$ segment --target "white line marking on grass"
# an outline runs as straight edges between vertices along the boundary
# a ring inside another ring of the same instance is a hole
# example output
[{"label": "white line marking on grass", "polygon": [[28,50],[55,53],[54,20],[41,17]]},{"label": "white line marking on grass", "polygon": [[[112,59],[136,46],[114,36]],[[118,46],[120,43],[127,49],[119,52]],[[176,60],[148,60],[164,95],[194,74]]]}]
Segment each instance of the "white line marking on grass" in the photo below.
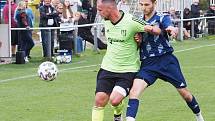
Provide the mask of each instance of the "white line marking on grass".
[{"label": "white line marking on grass", "polygon": [[[2,80],[0,80],[0,83],[12,81],[20,79],[24,79],[34,77],[38,75],[35,74],[33,75],[26,76],[22,76],[14,78],[13,78]],[[82,66],[78,67],[68,68],[59,70],[60,72],[69,70],[73,70],[78,69],[87,68],[91,67],[100,66],[100,64],[97,64],[95,65]]]},{"label": "white line marking on grass", "polygon": [[[28,78],[38,76],[36,75],[31,75],[27,76],[22,76],[14,78],[7,79],[3,80],[0,80],[0,83],[11,81],[15,80]],[[201,48],[206,47],[215,46],[215,44],[211,44],[209,45],[204,45],[196,47],[186,49],[182,50],[175,51],[175,53],[183,52],[187,51]],[[96,64],[98,65],[93,65],[83,66],[71,68],[63,69],[59,71],[62,71],[73,70],[78,69],[91,67],[95,66],[99,66],[101,64]],[[215,68],[215,67],[211,66],[207,66],[203,67],[199,66],[200,67],[193,67],[196,68]]]},{"label": "white line marking on grass", "polygon": [[28,76],[22,76],[14,78],[7,79],[3,80],[0,80],[0,83],[7,82],[15,80],[22,79],[29,78],[37,76],[38,75],[30,75]]},{"label": "white line marking on grass", "polygon": [[195,47],[182,50],[175,51],[174,53],[182,52],[192,50],[201,48],[206,47],[215,46],[215,44],[211,44],[207,45],[204,45]]},{"label": "white line marking on grass", "polygon": [[182,66],[182,68],[195,69],[214,69],[215,67],[215,66]]}]

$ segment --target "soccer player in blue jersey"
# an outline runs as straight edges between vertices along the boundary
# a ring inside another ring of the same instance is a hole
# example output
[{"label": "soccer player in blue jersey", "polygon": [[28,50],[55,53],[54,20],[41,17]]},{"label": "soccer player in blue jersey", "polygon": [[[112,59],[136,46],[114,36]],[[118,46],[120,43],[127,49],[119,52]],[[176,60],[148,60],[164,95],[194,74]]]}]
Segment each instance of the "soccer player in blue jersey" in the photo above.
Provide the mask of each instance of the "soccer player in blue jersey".
[{"label": "soccer player in blue jersey", "polygon": [[[199,105],[195,98],[187,88],[187,84],[181,71],[179,63],[177,59],[173,54],[173,49],[169,42],[168,34],[173,35],[171,36],[176,37],[177,33],[177,29],[173,27],[169,16],[161,13],[156,12],[155,8],[156,6],[156,0],[140,0],[139,3],[142,9],[144,14],[143,18],[149,25],[158,26],[163,31],[158,35],[154,35],[149,32],[145,34],[143,33],[142,41],[140,46],[140,52],[141,66],[139,71],[133,83],[133,85],[129,95],[129,99],[126,116],[126,121],[135,121],[136,116],[139,104],[139,100],[138,99],[140,95],[144,92],[146,88],[154,83],[158,78],[168,82],[174,86],[182,97],[186,102],[188,106],[192,111],[195,115],[197,121],[204,121],[203,117],[202,117]],[[155,28],[151,26],[151,31],[153,32]]]},{"label": "soccer player in blue jersey", "polygon": [[[96,91],[93,109],[92,110],[92,121],[104,121],[104,115],[105,107],[109,101],[113,108],[114,112],[114,121],[122,121],[123,99],[128,95],[134,79],[138,71],[140,66],[139,59],[138,47],[136,42],[134,38],[134,35],[139,32],[144,32],[145,29],[149,30],[150,26],[145,26],[145,22],[134,17],[130,14],[122,12],[117,9],[116,0],[97,0],[97,9],[99,13],[104,19],[103,23],[105,27],[105,35],[107,39],[107,50],[105,55],[102,61],[101,67],[99,71],[97,76]],[[157,27],[156,31],[152,32],[159,35],[161,30]]]}]

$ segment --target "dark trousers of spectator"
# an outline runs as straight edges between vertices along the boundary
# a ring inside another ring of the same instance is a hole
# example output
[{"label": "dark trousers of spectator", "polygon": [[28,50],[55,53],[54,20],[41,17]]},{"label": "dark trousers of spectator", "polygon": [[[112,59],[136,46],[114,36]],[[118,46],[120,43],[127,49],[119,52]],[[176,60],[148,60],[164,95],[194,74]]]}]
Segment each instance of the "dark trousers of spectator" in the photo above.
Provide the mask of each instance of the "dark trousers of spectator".
[{"label": "dark trousers of spectator", "polygon": [[25,56],[29,57],[31,49],[35,46],[33,45],[35,45],[33,40],[32,37],[32,31],[28,30],[21,30],[23,31],[19,31],[19,45],[18,49],[25,52]]},{"label": "dark trousers of spectator", "polygon": [[194,37],[197,37],[197,33],[198,35],[200,32],[200,30],[198,28],[199,22],[200,24],[199,20],[195,20],[194,23]]},{"label": "dark trousers of spectator", "polygon": [[[54,41],[54,31],[52,30],[41,30],[42,43],[43,51],[43,57],[48,57],[53,55]],[[49,48],[49,45],[51,47]],[[48,52],[51,51],[51,53]],[[50,43],[51,45],[48,44]],[[52,50],[48,50],[50,49],[51,49]],[[49,55],[50,54],[52,55]]]},{"label": "dark trousers of spectator", "polygon": [[215,34],[215,20],[208,20],[208,34],[213,35]]},{"label": "dark trousers of spectator", "polygon": [[[92,44],[94,44],[94,37],[91,32],[92,31],[82,31],[77,34],[82,38],[83,38],[83,40],[90,42]],[[98,48],[101,49],[107,49],[107,45],[98,38],[97,37]]]}]

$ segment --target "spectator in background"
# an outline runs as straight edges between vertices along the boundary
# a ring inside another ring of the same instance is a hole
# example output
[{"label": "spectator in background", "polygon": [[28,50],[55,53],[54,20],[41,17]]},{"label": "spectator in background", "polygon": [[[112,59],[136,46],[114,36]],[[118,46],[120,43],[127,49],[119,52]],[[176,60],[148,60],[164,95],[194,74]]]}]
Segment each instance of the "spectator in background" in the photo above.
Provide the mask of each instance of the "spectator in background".
[{"label": "spectator in background", "polygon": [[129,5],[127,1],[128,0],[120,0],[117,5],[118,10],[121,10],[126,13],[129,13],[130,9]]},{"label": "spectator in background", "polygon": [[[74,22],[77,21],[78,21],[78,17],[74,16],[77,14],[74,14],[71,7],[70,0],[65,0],[63,4],[63,13],[62,13],[60,26],[63,27],[70,27],[74,26]],[[60,29],[61,33],[60,38],[62,42],[60,42],[60,49],[64,49],[71,50],[73,47],[74,49],[74,28],[67,28],[63,29]],[[78,37],[77,38],[77,50],[76,54],[79,55],[80,55],[83,50],[82,40]]]},{"label": "spectator in background", "polygon": [[26,9],[25,8],[26,12],[26,13],[28,17],[28,21],[31,28],[33,28],[34,24],[34,15],[32,10],[29,6],[28,4],[28,0],[23,0],[25,1],[25,5]]},{"label": "spectator in background", "polygon": [[90,23],[94,23],[97,12],[97,11],[96,7],[91,6],[91,4],[89,0],[83,0],[82,3],[82,7],[83,11],[86,11],[87,18],[89,22]]},{"label": "spectator in background", "polygon": [[[174,7],[170,7],[169,13],[170,15],[171,20],[178,19],[180,18],[176,15],[176,11]],[[174,26],[177,26],[178,28],[178,22],[173,21]]]},{"label": "spectator in background", "polygon": [[[18,44],[18,31],[16,30],[11,30],[11,43],[12,47],[11,49],[12,53],[12,57],[15,57],[16,52],[16,48],[18,47],[16,47]],[[17,26],[17,24],[14,18],[15,11],[17,7],[16,2],[15,4],[14,0],[11,0],[11,28],[16,28]],[[3,16],[5,24],[9,24],[9,7],[8,0],[7,2],[3,9]]]},{"label": "spectator in background", "polygon": [[[176,21],[174,20],[179,19],[180,19],[180,18],[176,11],[174,7],[170,7],[169,13],[170,15],[170,19],[171,19],[174,26],[175,27],[179,27],[179,23]],[[183,29],[184,38],[186,39],[190,38],[190,33],[186,30],[188,29],[184,28]]]},{"label": "spectator in background", "polygon": [[[91,28],[93,27],[90,26],[86,26],[88,27],[82,27],[78,28],[78,35],[86,41],[92,43],[90,44],[94,44],[94,37],[91,32]],[[78,23],[80,25],[84,24],[88,24],[91,23],[89,19],[87,17],[88,12],[84,13],[81,13]],[[98,48],[101,49],[107,49],[107,44],[104,43],[101,39],[97,38]]]},{"label": "spectator in background", "polygon": [[[194,0],[192,5],[191,6],[191,18],[196,18],[200,17],[200,9],[199,0]],[[194,23],[194,37],[197,37],[197,35],[199,32],[198,26],[199,24],[199,20],[195,20]]]},{"label": "spectator in background", "polygon": [[[54,7],[51,5],[51,1],[49,0],[44,0],[44,5],[43,5],[39,8],[40,14],[40,20],[39,27],[52,27],[59,26],[58,24],[57,17],[58,19],[58,14]],[[51,32],[50,28],[45,30],[41,30],[42,43],[43,49],[43,57],[46,57],[53,56],[54,41],[54,37],[53,33],[55,32]],[[50,50],[48,50],[49,48],[48,49],[49,44],[48,46],[49,41],[51,41],[51,55],[48,55]]]},{"label": "spectator in background", "polygon": [[[190,19],[191,17],[191,12],[189,8],[185,8],[183,14],[183,19]],[[191,29],[191,21],[184,21],[183,24],[184,28],[187,28],[185,29],[190,31]]]},{"label": "spectator in background", "polygon": [[71,0],[72,11],[74,12],[81,11],[82,7],[82,2],[79,0]]},{"label": "spectator in background", "polygon": [[[31,30],[23,30],[19,31],[19,50],[21,50],[25,52],[25,61],[27,62],[29,61],[28,58],[30,56],[30,52],[34,45],[34,43],[32,39],[32,35]],[[30,28],[31,23],[30,23],[28,15],[27,15],[25,2],[21,1],[20,1],[17,8],[15,17],[17,21],[17,24],[19,28]]]},{"label": "spectator in background", "polygon": [[[208,34],[215,34],[215,18],[209,18],[211,19],[207,19],[208,25]],[[208,9],[205,16],[215,16],[215,5],[211,5],[209,8],[209,11]]]},{"label": "spectator in background", "polygon": [[[32,28],[34,27],[34,15],[32,10],[28,5],[28,0],[24,0],[25,2],[25,8],[26,6],[25,10],[28,17],[28,19],[29,27]],[[30,30],[29,33],[31,38],[32,38],[32,30]],[[28,55],[28,59],[31,59],[31,57],[32,56]],[[31,44],[35,42],[32,42],[34,41],[30,42]],[[29,41],[32,40],[34,39],[30,39]],[[31,46],[30,44],[29,46]]]},{"label": "spectator in background", "polygon": [[59,3],[60,5],[60,0],[51,0],[52,7],[53,6],[56,10],[57,7]]}]

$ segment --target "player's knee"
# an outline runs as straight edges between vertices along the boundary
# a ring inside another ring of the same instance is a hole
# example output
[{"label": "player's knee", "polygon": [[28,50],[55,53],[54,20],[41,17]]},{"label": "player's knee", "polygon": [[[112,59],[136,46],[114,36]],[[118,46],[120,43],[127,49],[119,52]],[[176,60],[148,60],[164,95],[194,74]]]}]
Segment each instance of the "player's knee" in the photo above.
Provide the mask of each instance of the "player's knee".
[{"label": "player's knee", "polygon": [[192,94],[188,93],[183,95],[184,100],[188,102],[192,101],[192,96],[193,98]]},{"label": "player's knee", "polygon": [[110,99],[110,104],[113,106],[118,106],[121,102],[121,100],[119,99],[112,99],[111,101]]},{"label": "player's knee", "polygon": [[107,103],[109,98],[108,95],[100,93],[99,95],[97,92],[95,99],[95,106],[100,107],[105,107],[105,106]]},{"label": "player's knee", "polygon": [[188,102],[192,101],[192,97],[193,97],[191,93],[190,94],[190,90],[189,92],[185,87],[184,89],[180,89],[179,92],[183,99]]}]

